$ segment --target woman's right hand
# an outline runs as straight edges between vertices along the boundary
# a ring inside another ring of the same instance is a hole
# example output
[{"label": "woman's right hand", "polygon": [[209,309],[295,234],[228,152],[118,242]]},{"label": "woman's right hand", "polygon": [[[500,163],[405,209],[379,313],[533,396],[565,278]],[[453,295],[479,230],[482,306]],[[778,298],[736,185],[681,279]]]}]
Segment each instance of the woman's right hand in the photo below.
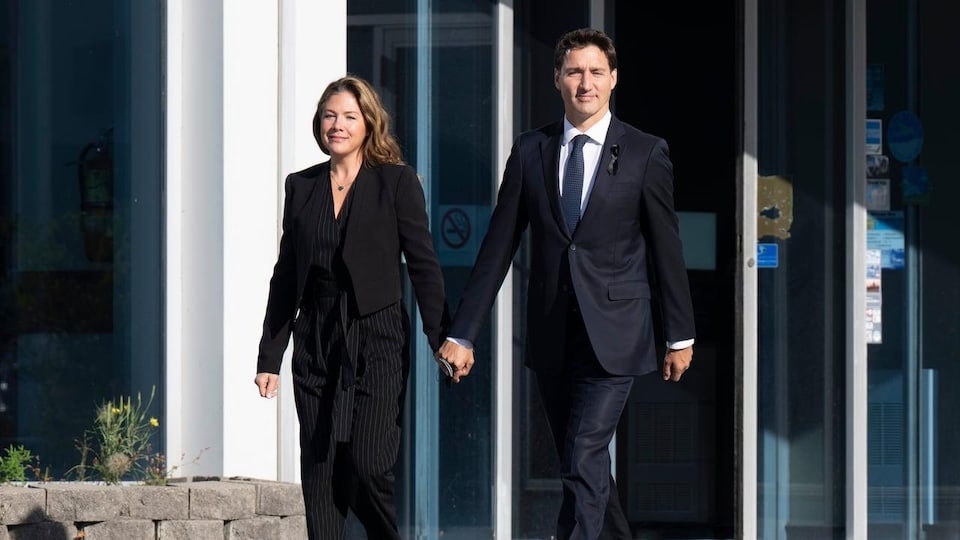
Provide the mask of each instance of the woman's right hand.
[{"label": "woman's right hand", "polygon": [[255,383],[259,390],[261,397],[268,398],[275,398],[278,392],[279,382],[279,375],[271,373],[258,373],[255,379]]}]

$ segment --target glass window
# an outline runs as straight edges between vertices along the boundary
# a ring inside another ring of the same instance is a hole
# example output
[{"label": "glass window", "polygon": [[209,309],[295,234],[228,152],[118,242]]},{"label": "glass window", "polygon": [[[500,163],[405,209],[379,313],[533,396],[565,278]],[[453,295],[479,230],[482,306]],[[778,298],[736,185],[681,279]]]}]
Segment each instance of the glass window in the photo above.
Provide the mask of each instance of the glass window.
[{"label": "glass window", "polygon": [[[74,442],[93,423],[95,407],[107,399],[140,393],[147,399],[153,386],[158,388],[151,415],[162,410],[161,274],[162,142],[162,1],[126,2],[103,0],[81,2],[0,0],[3,27],[0,31],[0,447],[21,443],[40,459],[40,465],[58,478],[80,461]],[[153,448],[162,451],[158,438]]]},{"label": "glass window", "polygon": [[809,2],[794,0],[759,2],[758,215],[758,295],[759,432],[758,437],[758,530],[761,538],[841,538],[845,535],[844,414],[845,364],[845,256],[846,156],[851,153],[845,142],[845,66],[844,3],[821,2],[813,10]]},{"label": "glass window", "polygon": [[877,123],[882,140],[867,151],[867,248],[877,261],[867,294],[873,310],[869,325],[868,366],[868,517],[870,538],[954,538],[958,536],[960,467],[954,457],[960,449],[960,428],[954,418],[960,399],[950,388],[960,379],[960,343],[955,336],[960,320],[956,307],[960,301],[960,250],[955,238],[955,202],[960,194],[952,159],[956,140],[954,127],[960,119],[954,100],[960,89],[960,73],[951,54],[960,42],[953,23],[960,14],[956,4],[905,0],[885,2],[867,1],[867,119]]},{"label": "glass window", "polygon": [[[442,264],[450,309],[455,309],[471,269],[490,214],[497,171],[493,170],[494,67],[492,3],[463,0],[430,3],[400,0],[351,0],[348,4],[348,70],[373,82],[391,116],[406,160],[422,175],[436,248]],[[416,321],[412,368],[405,409],[404,438],[396,474],[401,533],[409,537],[489,538],[493,535],[492,346],[492,320],[488,320],[475,347],[477,361],[469,377],[452,389],[438,385],[432,354],[419,329],[419,317],[410,301],[411,321]]]}]

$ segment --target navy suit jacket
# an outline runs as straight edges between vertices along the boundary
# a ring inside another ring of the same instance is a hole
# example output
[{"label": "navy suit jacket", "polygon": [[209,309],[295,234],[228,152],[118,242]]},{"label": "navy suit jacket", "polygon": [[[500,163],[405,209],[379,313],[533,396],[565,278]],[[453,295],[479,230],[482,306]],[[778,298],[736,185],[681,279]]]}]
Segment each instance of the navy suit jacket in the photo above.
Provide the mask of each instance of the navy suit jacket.
[{"label": "navy suit jacket", "polygon": [[657,369],[651,295],[655,291],[661,307],[664,339],[670,342],[695,338],[694,317],[673,200],[673,172],[666,142],[612,118],[588,202],[573,236],[567,229],[560,203],[558,163],[563,127],[562,121],[518,136],[507,161],[496,207],[448,335],[475,341],[525,231],[529,226],[531,267],[528,288],[526,362],[534,370],[557,374],[562,365],[569,287],[573,288],[591,344],[602,367],[613,375],[640,375]]},{"label": "navy suit jacket", "polygon": [[[399,301],[402,295],[401,252],[405,257],[408,272],[420,310],[424,331],[433,350],[438,350],[448,320],[442,275],[429,230],[423,189],[414,169],[406,165],[362,167],[353,186],[353,199],[344,239],[343,256],[359,315],[367,315]],[[287,176],[285,184],[285,200],[283,216],[283,230],[278,257],[271,280],[258,358],[258,372],[278,373],[283,353],[288,344],[293,321],[302,299],[316,241],[320,208],[317,189],[330,189],[328,161]]]}]

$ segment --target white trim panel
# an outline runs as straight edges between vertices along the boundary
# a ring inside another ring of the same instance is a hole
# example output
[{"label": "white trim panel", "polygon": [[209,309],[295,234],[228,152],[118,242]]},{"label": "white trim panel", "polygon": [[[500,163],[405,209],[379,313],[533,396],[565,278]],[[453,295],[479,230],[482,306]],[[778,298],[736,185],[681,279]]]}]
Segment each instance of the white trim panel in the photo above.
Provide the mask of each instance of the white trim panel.
[{"label": "white trim panel", "polygon": [[[514,332],[513,315],[514,303],[513,272],[512,267],[506,274],[495,308],[496,329],[495,333],[494,442],[495,477],[494,502],[494,538],[512,538],[513,482],[513,408]],[[495,111],[495,175],[504,170],[512,145],[514,134],[513,118],[514,80],[514,13],[511,1],[500,1],[494,8],[496,100],[500,105]],[[499,182],[494,177],[492,184],[499,187]]]},{"label": "white trim panel", "polygon": [[181,222],[182,206],[182,156],[180,144],[182,130],[183,68],[183,0],[166,0],[166,41],[165,60],[166,108],[165,131],[165,202],[166,213],[164,219],[165,279],[164,296],[165,360],[164,430],[167,456],[179,456],[184,453],[182,430],[182,404],[183,394],[180,384],[182,377],[182,363],[178,361],[182,351],[182,333],[180,318],[182,310],[182,281],[181,277],[182,257],[182,226]]},{"label": "white trim panel", "polygon": [[865,271],[866,227],[865,189],[866,49],[866,13],[865,0],[847,0],[846,8],[847,140],[849,161],[847,167],[846,239],[847,243],[846,276],[847,297],[846,330],[846,419],[846,538],[851,539],[867,538],[868,446],[868,425],[867,352],[865,324]]}]

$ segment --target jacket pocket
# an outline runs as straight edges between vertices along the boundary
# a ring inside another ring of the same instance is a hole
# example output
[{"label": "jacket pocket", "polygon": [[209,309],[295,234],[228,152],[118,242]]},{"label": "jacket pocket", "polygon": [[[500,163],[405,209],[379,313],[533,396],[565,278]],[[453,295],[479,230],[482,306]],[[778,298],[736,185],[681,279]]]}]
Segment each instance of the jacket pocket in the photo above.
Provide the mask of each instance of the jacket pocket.
[{"label": "jacket pocket", "polygon": [[608,296],[609,300],[624,300],[642,298],[650,298],[650,290],[647,282],[640,280],[634,280],[611,283],[608,287]]}]

